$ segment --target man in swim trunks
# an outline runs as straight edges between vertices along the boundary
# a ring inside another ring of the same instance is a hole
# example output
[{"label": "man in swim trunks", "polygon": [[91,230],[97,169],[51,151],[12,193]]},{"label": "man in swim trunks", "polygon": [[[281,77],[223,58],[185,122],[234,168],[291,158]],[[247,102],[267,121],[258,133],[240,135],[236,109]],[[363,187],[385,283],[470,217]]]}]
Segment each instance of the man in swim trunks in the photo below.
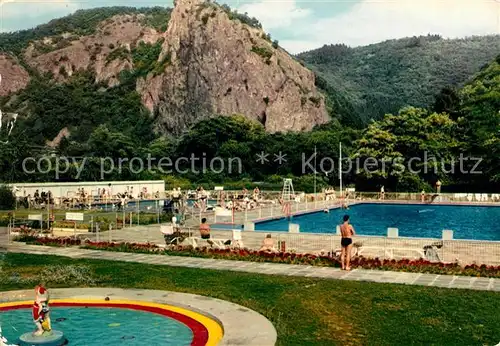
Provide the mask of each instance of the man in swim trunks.
[{"label": "man in swim trunks", "polygon": [[350,265],[352,245],[352,237],[355,233],[353,226],[349,222],[349,215],[344,215],[343,219],[344,223],[340,226],[341,236],[341,262],[342,270],[351,270]]}]

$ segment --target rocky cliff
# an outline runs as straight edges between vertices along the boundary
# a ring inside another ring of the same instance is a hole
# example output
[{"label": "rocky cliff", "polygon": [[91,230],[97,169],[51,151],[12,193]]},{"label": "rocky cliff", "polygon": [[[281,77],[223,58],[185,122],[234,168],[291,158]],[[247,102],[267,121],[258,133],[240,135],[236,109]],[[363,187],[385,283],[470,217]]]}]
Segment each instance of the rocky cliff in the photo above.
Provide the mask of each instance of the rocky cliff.
[{"label": "rocky cliff", "polygon": [[14,93],[25,88],[29,82],[30,78],[28,73],[19,63],[13,56],[6,54],[0,54],[0,73],[1,77],[0,84],[0,96],[4,96],[9,94]]},{"label": "rocky cliff", "polygon": [[314,86],[314,74],[302,66],[283,50],[265,39],[265,33],[260,29],[251,27],[236,20],[230,19],[227,12],[217,5],[197,0],[178,0],[172,13],[159,59],[163,62],[166,58],[169,62],[161,74],[154,76],[150,74],[147,78],[138,82],[137,90],[142,96],[143,103],[152,111],[157,111],[157,128],[170,131],[175,131],[213,114],[230,114],[239,113],[262,123],[269,132],[310,130],[314,125],[326,122],[328,118],[323,99]]},{"label": "rocky cliff", "polygon": [[95,76],[95,83],[102,83],[109,88],[125,83],[137,91],[143,104],[153,115],[155,129],[160,132],[178,133],[202,119],[215,115],[241,114],[264,125],[268,132],[308,130],[328,120],[323,97],[316,89],[313,73],[301,65],[275,43],[261,28],[257,20],[235,13],[227,7],[200,0],[178,0],[173,10],[158,10],[155,15],[133,12],[117,14],[80,28],[73,23],[88,23],[93,17],[82,12],[52,27],[36,29],[22,43],[14,37],[25,38],[24,32],[3,41],[0,36],[0,46],[10,45],[4,51],[17,51],[13,56],[0,55],[0,71],[6,83],[0,84],[0,95],[14,93],[27,86],[30,76],[16,61],[20,60],[33,71],[38,71],[40,75],[50,75],[58,83],[66,83],[77,71],[91,71]]},{"label": "rocky cliff", "polygon": [[24,53],[24,59],[34,68],[43,73],[51,72],[56,80],[63,81],[79,70],[90,70],[96,73],[96,82],[105,81],[110,87],[119,83],[118,77],[121,71],[133,69],[133,63],[130,54],[131,50],[138,42],[155,43],[163,36],[154,29],[143,25],[143,15],[117,15],[100,24],[94,34],[80,37],[69,33],[47,38],[30,44]]}]

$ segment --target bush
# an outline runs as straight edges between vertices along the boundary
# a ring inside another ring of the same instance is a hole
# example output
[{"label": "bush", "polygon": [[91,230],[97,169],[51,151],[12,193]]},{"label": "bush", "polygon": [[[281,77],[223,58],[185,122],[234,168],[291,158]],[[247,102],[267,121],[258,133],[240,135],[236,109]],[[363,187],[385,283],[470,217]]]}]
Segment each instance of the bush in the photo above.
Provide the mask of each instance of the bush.
[{"label": "bush", "polygon": [[267,61],[268,60],[272,57],[273,53],[271,50],[266,47],[263,47],[253,46],[251,50],[253,52],[259,55]]},{"label": "bush", "polygon": [[202,21],[204,25],[206,25],[209,19],[209,14],[204,14],[202,17]]},{"label": "bush", "polygon": [[15,209],[16,199],[12,190],[9,186],[5,185],[0,185],[0,210],[11,210]]},{"label": "bush", "polygon": [[321,98],[319,97],[310,97],[309,100],[317,107],[319,107],[321,102]]},{"label": "bush", "polygon": [[[72,221],[57,221],[52,224],[54,228],[68,228],[72,229],[75,228],[75,223]],[[76,223],[76,229],[87,229],[89,228],[89,224]]]},{"label": "bush", "polygon": [[272,44],[273,48],[277,49],[279,46],[279,42],[278,40],[274,40]]}]

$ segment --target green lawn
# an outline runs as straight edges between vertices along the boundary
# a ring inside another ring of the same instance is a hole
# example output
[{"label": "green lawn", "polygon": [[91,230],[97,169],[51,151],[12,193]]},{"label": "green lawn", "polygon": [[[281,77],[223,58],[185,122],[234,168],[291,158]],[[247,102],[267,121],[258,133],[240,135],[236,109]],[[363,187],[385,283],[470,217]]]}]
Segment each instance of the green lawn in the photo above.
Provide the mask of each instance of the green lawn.
[{"label": "green lawn", "polygon": [[[75,260],[62,257],[19,254],[6,254],[3,263],[3,269],[0,273],[0,290],[32,288],[40,270],[45,270],[51,287],[86,286],[91,279],[98,286],[168,290],[206,295],[234,302],[258,311],[270,319],[278,330],[278,345],[410,345],[496,345],[500,340],[500,293],[456,290],[399,285],[260,275],[241,273],[94,260]],[[82,276],[61,273],[72,268],[78,273],[78,268],[88,269],[89,273]]]}]

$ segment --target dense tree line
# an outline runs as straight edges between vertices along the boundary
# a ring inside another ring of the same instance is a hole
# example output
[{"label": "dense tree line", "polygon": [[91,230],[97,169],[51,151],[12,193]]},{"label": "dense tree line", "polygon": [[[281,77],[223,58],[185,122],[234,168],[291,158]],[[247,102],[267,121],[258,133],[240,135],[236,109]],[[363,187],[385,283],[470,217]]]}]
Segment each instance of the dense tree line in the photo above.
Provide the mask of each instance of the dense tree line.
[{"label": "dense tree line", "polygon": [[367,125],[371,119],[378,120],[388,113],[396,113],[405,106],[410,105],[417,107],[428,108],[434,101],[434,96],[446,87],[459,88],[500,52],[500,36],[485,36],[460,39],[444,39],[436,35],[429,35],[388,41],[361,47],[351,48],[345,45],[326,45],[319,49],[299,54],[298,58],[319,75],[329,84],[328,94],[335,98],[341,97],[344,101],[338,107],[339,113],[353,113]]},{"label": "dense tree line", "polygon": [[[481,70],[479,74],[461,89],[446,88],[436,95],[433,109],[405,107],[395,114],[386,114],[381,120],[372,122],[364,129],[347,126],[336,119],[309,132],[297,133],[266,133],[262,125],[247,119],[242,115],[214,117],[200,121],[178,138],[153,133],[153,119],[143,107],[132,83],[124,82],[118,86],[104,90],[104,85],[94,84],[94,76],[88,73],[75,74],[65,85],[36,79],[13,101],[27,107],[31,115],[20,122],[6,144],[0,144],[0,179],[4,181],[41,181],[56,179],[55,160],[59,157],[77,158],[66,171],[56,177],[61,180],[138,179],[165,178],[173,182],[215,184],[242,180],[245,184],[255,180],[277,185],[284,176],[296,177],[296,187],[310,191],[314,188],[314,170],[318,189],[328,184],[334,185],[338,182],[339,156],[338,143],[343,142],[344,168],[352,167],[344,172],[344,181],[362,190],[378,190],[382,184],[387,190],[410,191],[430,190],[439,178],[449,190],[473,191],[498,189],[499,169],[497,154],[500,150],[500,65],[497,59]],[[36,168],[34,163],[23,168],[22,164],[25,157],[46,157],[53,162],[52,169],[44,173],[26,173]],[[45,140],[51,140],[62,127],[68,127],[71,133],[69,139],[63,139],[58,148],[48,151],[44,146]],[[134,158],[144,163],[154,157],[150,170],[129,164],[118,167],[119,158],[130,160]],[[158,170],[159,158],[168,158],[169,165]],[[84,156],[86,161],[84,170],[80,172],[79,167]],[[209,166],[215,157],[221,158],[214,167]],[[477,162],[468,158],[481,158],[480,166],[475,167]],[[471,173],[472,168],[483,173],[477,174]]]}]

